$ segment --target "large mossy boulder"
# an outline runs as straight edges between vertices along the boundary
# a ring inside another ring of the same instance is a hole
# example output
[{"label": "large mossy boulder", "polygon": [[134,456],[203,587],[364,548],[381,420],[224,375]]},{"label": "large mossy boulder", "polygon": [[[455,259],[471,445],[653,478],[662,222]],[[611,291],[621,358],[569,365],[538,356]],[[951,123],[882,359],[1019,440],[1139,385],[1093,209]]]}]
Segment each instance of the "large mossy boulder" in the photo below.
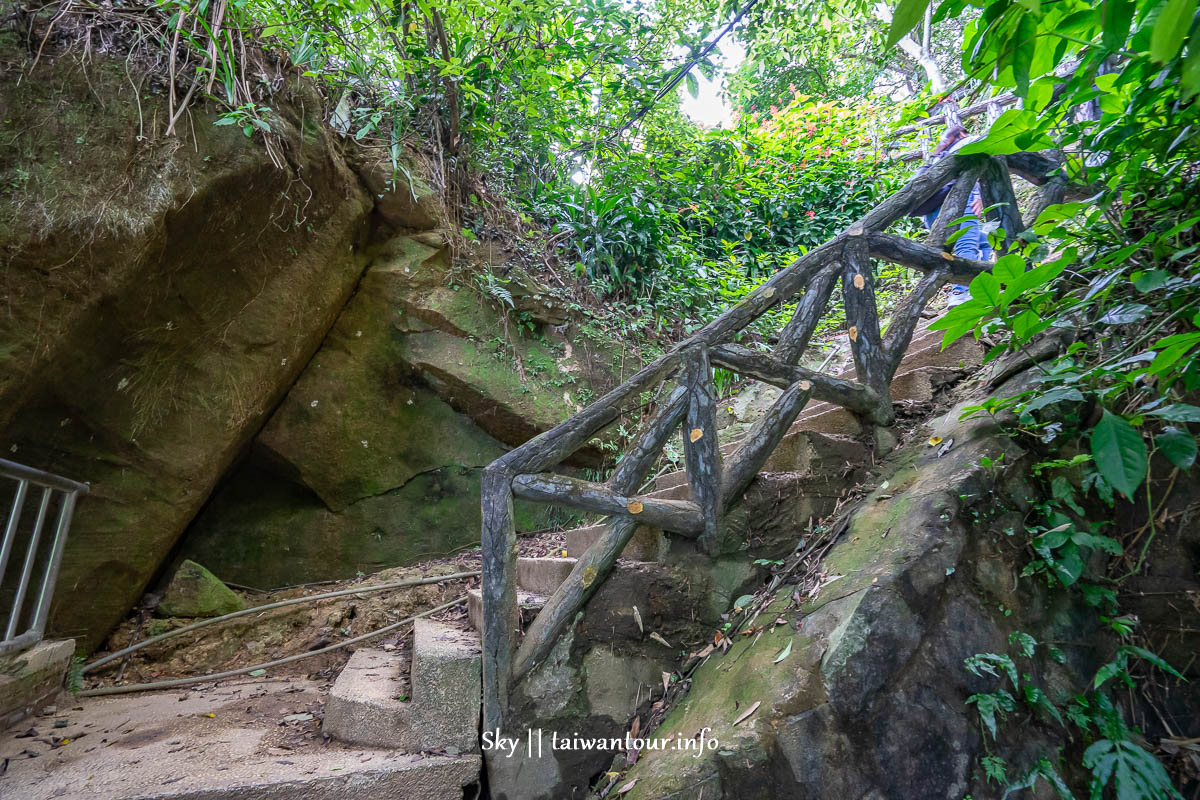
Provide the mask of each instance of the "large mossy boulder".
[{"label": "large mossy boulder", "polygon": [[[969,674],[963,660],[977,653],[1003,653],[1014,630],[1028,631],[1039,641],[1068,641],[1095,623],[1093,612],[1079,600],[1040,592],[1032,601],[1017,598],[1011,549],[1004,527],[1020,527],[1030,490],[1019,479],[1024,452],[989,420],[958,422],[961,406],[935,424],[935,433],[956,444],[944,458],[919,439],[893,455],[877,476],[881,486],[866,496],[821,565],[821,586],[797,608],[790,586],[760,612],[759,619],[783,621],[736,643],[728,653],[708,659],[692,674],[692,689],[649,737],[692,741],[700,730],[717,745],[706,751],[671,748],[647,751],[620,781],[632,785],[628,798],[736,798],[740,800],[847,798],[928,799],[996,796],[978,767],[979,756],[1002,751],[1015,767],[1026,770],[1040,747],[1052,753],[1055,729],[1023,724],[995,742],[985,742],[966,698],[994,687],[995,681]],[[1027,666],[1039,682],[1068,694],[1082,690],[1098,665],[1093,648],[1073,648],[1059,660],[1046,656]],[[979,465],[986,457],[998,462],[1002,452],[1009,471],[1002,476]]]},{"label": "large mossy boulder", "polygon": [[[481,469],[507,450],[570,416],[578,407],[571,397],[585,385],[574,377],[582,370],[551,344],[519,337],[504,341],[502,313],[461,281],[439,236],[420,234],[395,236],[374,248],[368,269],[325,340],[256,439],[247,463],[235,470],[192,527],[183,554],[210,565],[232,580],[262,588],[309,581],[342,578],[448,553],[479,541]],[[550,520],[545,506],[517,503],[518,527],[527,531],[544,527]],[[524,375],[513,364],[520,359]]]},{"label": "large mossy boulder", "polygon": [[170,617],[216,617],[242,610],[245,606],[241,598],[205,567],[191,560],[185,560],[178,568],[167,587],[156,610],[160,615]]},{"label": "large mossy boulder", "polygon": [[[124,60],[96,57],[84,69],[68,54],[44,57],[32,75],[15,68],[0,76],[0,101],[6,136],[0,136],[0,177],[8,192],[0,207],[0,302],[0,447],[5,457],[92,484],[77,508],[55,593],[51,630],[91,650],[137,600],[231,464],[240,456],[312,356],[361,276],[371,202],[321,121],[319,100],[299,83],[290,83],[270,99],[274,152],[287,154],[281,169],[258,138],[248,139],[235,127],[213,125],[217,112],[193,108],[186,141],[162,135],[166,96],[149,92],[134,102]],[[18,64],[25,55],[11,36],[0,39],[0,60]]]}]

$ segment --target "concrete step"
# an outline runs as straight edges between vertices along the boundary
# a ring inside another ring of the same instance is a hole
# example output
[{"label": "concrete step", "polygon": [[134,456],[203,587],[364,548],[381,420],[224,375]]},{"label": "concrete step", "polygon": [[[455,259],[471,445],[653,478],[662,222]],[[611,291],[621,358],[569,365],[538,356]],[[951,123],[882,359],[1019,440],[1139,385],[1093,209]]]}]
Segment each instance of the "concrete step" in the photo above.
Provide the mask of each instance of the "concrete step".
[{"label": "concrete step", "polygon": [[892,383],[891,394],[894,403],[911,402],[923,403],[931,401],[937,392],[944,386],[953,382],[964,375],[965,369],[948,366],[918,366],[897,374]]},{"label": "concrete step", "polygon": [[[483,606],[481,589],[470,589],[468,593],[468,618],[471,628],[477,632],[482,632],[482,620]],[[543,607],[548,595],[537,594],[518,589],[517,594],[518,604],[523,611],[535,613]]]},{"label": "concrete step", "polygon": [[[669,547],[667,536],[660,529],[645,525],[639,525],[620,556],[628,560],[646,562],[657,562],[663,559]],[[565,548],[569,557],[573,559],[580,557],[602,534],[607,526],[604,523],[565,531]],[[680,488],[687,489],[686,484]]]},{"label": "concrete step", "polygon": [[[56,748],[47,741],[13,737],[30,727],[49,728],[54,718],[25,720],[0,734],[0,761],[8,757],[7,769],[0,781],[0,797],[27,800],[90,798],[97,800],[456,800],[473,796],[480,777],[481,759],[477,754],[454,756],[401,754],[394,748],[361,748],[323,739],[319,708],[326,697],[321,683],[303,678],[236,679],[209,686],[95,698],[75,698],[58,707],[66,726],[53,732],[70,743]],[[37,758],[17,757],[25,748],[39,753]],[[316,712],[304,720],[306,710]]]},{"label": "concrete step", "polygon": [[655,486],[656,490],[663,490],[675,488],[688,483],[686,470],[679,470],[658,476],[655,480]]},{"label": "concrete step", "polygon": [[481,690],[481,660],[478,636],[430,619],[417,619],[414,624],[411,675],[411,697],[396,696],[401,665],[397,656],[382,650],[362,649],[355,652],[336,680],[326,705],[324,728],[329,735],[346,743],[411,752],[434,750],[456,754],[477,751]]},{"label": "concrete step", "polygon": [[570,573],[576,563],[576,558],[550,557],[518,557],[516,567],[516,579],[518,589],[538,595],[551,595]]}]

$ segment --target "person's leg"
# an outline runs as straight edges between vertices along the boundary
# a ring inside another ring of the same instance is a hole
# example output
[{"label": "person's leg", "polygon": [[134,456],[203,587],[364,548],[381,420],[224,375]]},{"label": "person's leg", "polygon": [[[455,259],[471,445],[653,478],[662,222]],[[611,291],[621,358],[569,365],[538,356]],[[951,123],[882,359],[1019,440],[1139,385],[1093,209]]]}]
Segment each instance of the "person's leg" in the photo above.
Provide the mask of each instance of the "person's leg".
[{"label": "person's leg", "polygon": [[[986,237],[981,230],[979,221],[973,216],[958,226],[957,237],[953,244],[954,256],[971,259],[980,259],[981,243],[986,246]],[[969,292],[966,286],[959,284],[955,284],[950,287],[947,303],[947,308],[951,308],[965,302],[969,297]],[[971,214],[971,206],[978,190],[976,188],[972,193],[967,205],[967,215]]]}]

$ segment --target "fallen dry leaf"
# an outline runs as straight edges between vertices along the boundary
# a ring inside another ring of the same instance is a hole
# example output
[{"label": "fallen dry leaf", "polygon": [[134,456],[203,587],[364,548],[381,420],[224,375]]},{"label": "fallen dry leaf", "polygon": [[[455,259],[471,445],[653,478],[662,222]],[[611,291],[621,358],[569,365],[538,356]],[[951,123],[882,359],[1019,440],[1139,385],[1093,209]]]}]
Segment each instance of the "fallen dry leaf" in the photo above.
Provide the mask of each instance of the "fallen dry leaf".
[{"label": "fallen dry leaf", "polygon": [[761,701],[756,701],[753,705],[739,716],[732,724],[736,726],[754,714],[761,705]]},{"label": "fallen dry leaf", "polygon": [[639,779],[635,778],[630,781],[622,786],[618,790],[618,795],[623,795],[627,793],[633,789]]},{"label": "fallen dry leaf", "polygon": [[666,647],[671,648],[672,645],[660,635],[656,632],[651,632],[649,636],[653,640],[661,644]]}]

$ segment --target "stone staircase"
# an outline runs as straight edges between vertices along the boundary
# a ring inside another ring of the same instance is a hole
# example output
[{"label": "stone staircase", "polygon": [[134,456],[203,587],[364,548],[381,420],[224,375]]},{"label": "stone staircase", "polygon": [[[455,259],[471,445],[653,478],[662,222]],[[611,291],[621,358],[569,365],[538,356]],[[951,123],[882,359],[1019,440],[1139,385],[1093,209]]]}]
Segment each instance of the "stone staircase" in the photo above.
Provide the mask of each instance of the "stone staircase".
[{"label": "stone staircase", "polygon": [[457,627],[425,618],[414,622],[410,677],[411,697],[401,693],[402,657],[381,649],[365,648],[357,650],[342,670],[331,691],[325,708],[324,727],[327,734],[346,743],[411,752],[438,751],[454,755],[478,752],[479,703],[469,701],[481,695],[481,657],[478,637]]},{"label": "stone staircase", "polygon": [[[345,749],[324,754],[256,763],[252,739],[242,732],[214,744],[184,783],[171,776],[143,776],[136,770],[113,769],[109,780],[95,782],[93,795],[120,798],[146,798],[145,786],[161,784],[152,796],[176,798],[310,797],[394,800],[462,797],[478,779],[482,764],[480,738],[482,592],[475,590],[468,593],[469,627],[421,618],[415,622],[410,665],[398,653],[376,648],[358,649],[347,663],[326,697],[322,730],[343,748],[359,748],[353,760]],[[839,407],[817,402],[806,409],[773,452],[762,471],[789,474],[803,481],[801,516],[821,517],[833,509],[855,471],[869,458],[859,421]],[[712,563],[688,541],[645,525],[639,527],[610,575],[609,611],[598,610],[593,632],[616,631],[628,641],[641,638],[640,626],[625,618],[627,605],[636,603],[648,610],[653,604],[644,594],[649,581],[674,580],[680,563]],[[939,333],[919,329],[890,389],[893,401],[899,405],[927,403],[944,386],[979,366],[983,349],[967,339],[942,352]],[[566,531],[562,555],[518,558],[516,576],[519,602],[525,613],[535,614],[574,568],[577,559],[605,529],[601,524]],[[33,789],[31,796],[55,796],[74,780],[70,764],[56,776],[53,790],[38,773],[9,782]],[[651,498],[690,499],[685,471],[658,475]],[[230,763],[230,759],[245,760],[246,774],[220,766],[204,767],[203,759]],[[140,763],[151,772],[171,760],[147,751]],[[166,717],[183,710],[171,695],[164,692]],[[90,775],[98,768],[81,760],[76,771]],[[127,717],[116,699],[110,711],[113,716]],[[245,754],[221,750],[241,746],[239,737],[245,738]],[[739,445],[734,440],[721,448],[728,455]],[[223,716],[219,707],[202,717]],[[712,602],[725,608],[723,597]]]},{"label": "stone staircase", "polygon": [[[468,592],[468,620],[472,630],[424,619],[415,623],[410,677],[411,697],[397,695],[403,666],[398,655],[379,649],[357,650],[338,678],[326,703],[324,730],[335,739],[357,745],[415,753],[433,751],[454,755],[479,753],[480,643],[478,633],[482,628],[482,592],[478,588]],[[813,478],[864,463],[868,452],[859,439],[864,432],[856,418],[841,408],[825,403],[814,403],[799,417],[764,466],[763,472],[794,472]],[[982,349],[972,341],[964,339],[942,352],[940,332],[918,330],[891,386],[892,400],[899,405],[927,403],[941,387],[959,378],[980,364]],[[517,558],[516,575],[518,601],[524,613],[535,614],[570,573],[578,558],[605,529],[600,523],[567,531],[562,556]],[[629,570],[670,559],[671,543],[663,532],[643,524],[631,539],[613,573]],[[690,491],[684,470],[658,476],[651,498],[690,499]],[[723,453],[731,453],[740,442],[724,444]]]}]

